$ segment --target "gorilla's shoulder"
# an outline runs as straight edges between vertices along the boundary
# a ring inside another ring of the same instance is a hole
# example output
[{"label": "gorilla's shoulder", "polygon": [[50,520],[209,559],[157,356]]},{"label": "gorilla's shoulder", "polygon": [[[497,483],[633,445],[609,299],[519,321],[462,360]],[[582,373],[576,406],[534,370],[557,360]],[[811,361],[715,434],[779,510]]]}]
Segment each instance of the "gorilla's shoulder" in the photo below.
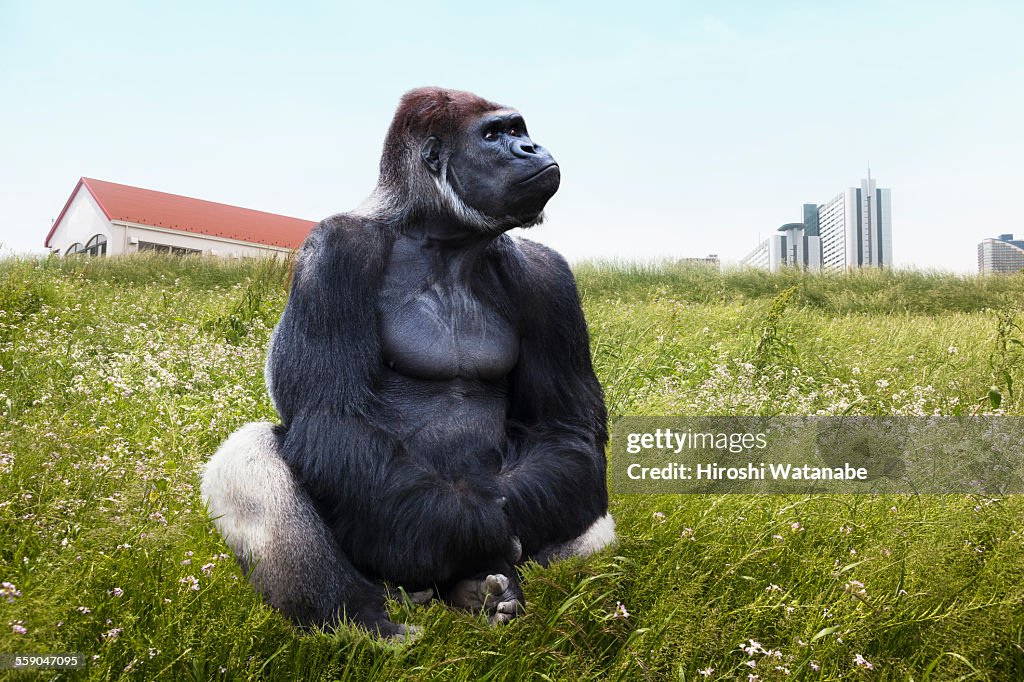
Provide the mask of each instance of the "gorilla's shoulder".
[{"label": "gorilla's shoulder", "polygon": [[360,269],[371,268],[383,262],[392,238],[386,226],[368,217],[352,213],[339,213],[321,221],[309,233],[299,252],[299,263],[340,266],[356,266]]},{"label": "gorilla's shoulder", "polygon": [[524,276],[532,286],[542,285],[551,286],[564,286],[568,283],[574,285],[574,279],[569,264],[561,254],[547,246],[527,239],[519,238],[514,240],[513,246],[520,256],[520,260]]},{"label": "gorilla's shoulder", "polygon": [[330,252],[337,252],[341,255],[350,254],[358,258],[379,254],[379,250],[385,246],[388,238],[387,231],[384,225],[365,216],[349,213],[339,213],[324,219],[310,232],[302,246],[302,252],[326,254]]},{"label": "gorilla's shoulder", "polygon": [[507,275],[505,279],[507,290],[514,301],[520,302],[520,311],[530,311],[526,317],[532,320],[531,324],[543,324],[542,319],[557,327],[579,316],[579,297],[575,280],[569,265],[564,257],[549,247],[523,238],[509,239],[501,245],[502,269]]},{"label": "gorilla's shoulder", "polygon": [[367,217],[355,214],[342,213],[323,219],[307,236],[297,255],[293,285],[314,286],[326,285],[368,293],[381,277],[389,248],[390,235],[383,225]]}]

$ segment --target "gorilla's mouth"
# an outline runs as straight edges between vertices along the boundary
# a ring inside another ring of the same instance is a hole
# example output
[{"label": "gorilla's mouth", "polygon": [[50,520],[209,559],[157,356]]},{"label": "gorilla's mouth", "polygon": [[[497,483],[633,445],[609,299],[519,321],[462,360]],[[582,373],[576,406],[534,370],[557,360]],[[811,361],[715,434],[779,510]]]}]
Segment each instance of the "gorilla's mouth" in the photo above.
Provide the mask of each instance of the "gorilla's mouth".
[{"label": "gorilla's mouth", "polygon": [[557,163],[553,162],[527,177],[514,183],[517,185],[525,184],[530,182],[549,172],[553,169],[557,170],[559,168]]}]

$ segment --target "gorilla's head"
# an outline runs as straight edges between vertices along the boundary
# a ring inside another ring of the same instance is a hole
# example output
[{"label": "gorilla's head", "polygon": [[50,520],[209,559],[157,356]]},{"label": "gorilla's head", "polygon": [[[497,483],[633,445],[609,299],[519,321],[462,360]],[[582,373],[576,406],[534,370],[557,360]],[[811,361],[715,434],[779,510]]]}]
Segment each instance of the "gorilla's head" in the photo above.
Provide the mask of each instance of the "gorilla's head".
[{"label": "gorilla's head", "polygon": [[378,186],[365,210],[380,217],[404,222],[433,217],[450,219],[472,229],[488,232],[501,232],[514,227],[527,227],[541,222],[545,205],[558,189],[560,178],[559,166],[548,151],[531,140],[522,117],[518,112],[467,92],[434,88],[419,88],[403,95],[387,135],[381,160]]}]

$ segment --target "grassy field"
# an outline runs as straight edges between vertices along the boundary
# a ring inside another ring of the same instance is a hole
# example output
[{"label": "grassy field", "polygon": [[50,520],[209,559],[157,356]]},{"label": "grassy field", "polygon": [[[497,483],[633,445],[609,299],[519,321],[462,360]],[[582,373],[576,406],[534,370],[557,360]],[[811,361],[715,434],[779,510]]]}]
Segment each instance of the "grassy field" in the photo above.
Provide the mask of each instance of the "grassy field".
[{"label": "grassy field", "polygon": [[[394,602],[394,618],[423,626],[424,636],[408,647],[385,646],[351,629],[300,635],[255,596],[203,511],[197,492],[198,469],[223,438],[244,422],[275,418],[261,378],[265,344],[286,299],[287,268],[271,263],[135,257],[103,260],[0,261],[0,583],[0,652],[86,654],[88,672],[40,674],[43,678],[441,680],[967,679],[1024,680],[1024,500],[965,496],[612,496],[621,541],[598,557],[524,569],[528,614],[506,627],[493,629],[473,615]],[[576,271],[591,331],[594,357],[612,415],[781,414],[1024,414],[1024,276],[988,279],[904,273],[820,276],[709,271],[666,265],[583,264]]]}]

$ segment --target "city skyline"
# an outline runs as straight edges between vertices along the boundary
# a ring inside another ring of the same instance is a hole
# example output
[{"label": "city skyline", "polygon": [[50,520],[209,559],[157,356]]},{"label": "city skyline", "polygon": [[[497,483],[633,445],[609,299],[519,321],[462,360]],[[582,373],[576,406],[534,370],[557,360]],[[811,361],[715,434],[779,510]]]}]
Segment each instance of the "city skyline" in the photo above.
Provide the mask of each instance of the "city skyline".
[{"label": "city skyline", "polygon": [[739,262],[744,265],[775,271],[782,267],[798,267],[808,270],[844,271],[864,267],[892,267],[894,262],[892,242],[891,188],[879,188],[869,169],[866,178],[861,179],[859,186],[847,188],[822,204],[804,203],[802,209],[802,222],[784,224]]}]

